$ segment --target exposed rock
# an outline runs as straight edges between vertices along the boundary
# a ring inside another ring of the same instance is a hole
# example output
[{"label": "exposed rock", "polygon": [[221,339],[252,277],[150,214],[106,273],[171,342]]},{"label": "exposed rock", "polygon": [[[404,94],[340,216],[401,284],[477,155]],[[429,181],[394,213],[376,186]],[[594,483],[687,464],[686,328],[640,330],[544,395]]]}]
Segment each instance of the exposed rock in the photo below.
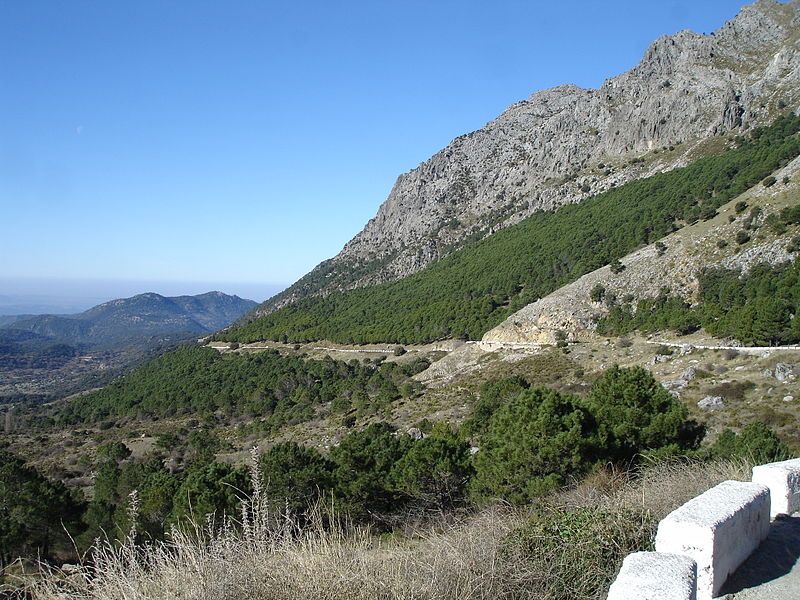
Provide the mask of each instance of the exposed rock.
[{"label": "exposed rock", "polygon": [[[285,292],[261,306],[260,314],[304,296],[357,287],[404,277],[449,253],[469,235],[488,235],[535,212],[573,203],[622,183],[686,164],[698,150],[697,142],[770,121],[778,105],[796,107],[800,98],[800,51],[797,30],[800,19],[800,1],[794,0],[786,4],[765,0],[744,8],[736,17],[710,36],[684,31],[654,41],[636,68],[606,81],[599,89],[583,89],[570,84],[539,92],[509,107],[503,114],[480,129],[460,137],[413,170],[400,176],[374,218],[336,257],[323,263]],[[645,161],[630,161],[646,155]]]},{"label": "exposed rock", "polygon": [[688,383],[696,378],[697,374],[697,369],[694,367],[689,367],[681,374],[680,379]]},{"label": "exposed rock", "polygon": [[408,436],[415,440],[420,440],[425,438],[427,436],[418,428],[410,428],[407,432]]},{"label": "exposed rock", "polygon": [[783,382],[793,382],[796,378],[793,372],[794,370],[794,366],[786,363],[776,363],[774,370],[774,376],[778,381]]},{"label": "exposed rock", "polygon": [[707,396],[697,402],[697,406],[701,409],[706,410],[715,410],[724,408],[724,402],[722,397],[718,396]]},{"label": "exposed rock", "polygon": [[783,401],[786,402],[792,402],[794,399],[795,398],[791,395],[787,395],[783,397]]}]

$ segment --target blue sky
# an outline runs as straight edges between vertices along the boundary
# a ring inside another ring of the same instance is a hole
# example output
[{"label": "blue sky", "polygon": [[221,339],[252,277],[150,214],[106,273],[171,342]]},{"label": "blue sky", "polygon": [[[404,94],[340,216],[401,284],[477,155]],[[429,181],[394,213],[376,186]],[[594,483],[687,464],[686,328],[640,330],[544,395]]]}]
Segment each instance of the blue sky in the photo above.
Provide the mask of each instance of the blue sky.
[{"label": "blue sky", "polygon": [[595,87],[608,77],[634,66],[653,38],[685,28],[708,33],[736,14],[739,1],[473,1],[255,2],[235,1],[0,1],[0,256],[0,294],[13,294],[20,281],[41,282],[135,281],[177,292],[205,281],[220,288],[289,283],[341,248],[375,212],[399,174],[414,167],[458,135],[480,127],[512,103],[539,89],[569,82]]}]

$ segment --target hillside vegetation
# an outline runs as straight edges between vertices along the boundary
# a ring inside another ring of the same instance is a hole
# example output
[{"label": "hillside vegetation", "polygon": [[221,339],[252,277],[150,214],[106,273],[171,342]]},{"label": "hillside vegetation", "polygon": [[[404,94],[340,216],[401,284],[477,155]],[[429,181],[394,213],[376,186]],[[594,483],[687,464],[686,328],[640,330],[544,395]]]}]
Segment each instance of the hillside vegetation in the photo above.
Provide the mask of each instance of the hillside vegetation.
[{"label": "hillside vegetation", "polygon": [[99,420],[111,416],[171,416],[191,413],[204,415],[220,411],[227,415],[261,417],[261,427],[265,429],[276,428],[284,424],[310,419],[316,405],[335,401],[337,409],[344,412],[354,408],[364,411],[375,411],[400,397],[414,393],[415,387],[409,380],[410,376],[426,368],[429,363],[424,360],[402,365],[387,363],[379,365],[365,364],[358,361],[308,360],[298,357],[282,356],[274,350],[251,355],[237,354],[221,355],[211,348],[189,347],[172,351],[144,365],[99,391],[74,399],[61,407],[56,421],[68,423]]},{"label": "hillside vegetation", "polygon": [[800,341],[800,319],[795,317],[800,309],[800,259],[792,263],[775,266],[759,265],[744,275],[738,270],[711,269],[701,273],[698,303],[692,307],[680,298],[670,295],[665,289],[659,297],[639,301],[635,308],[629,302],[612,307],[608,315],[598,322],[598,334],[622,335],[635,330],[646,332],[672,330],[682,334],[690,333],[701,327],[714,336],[734,338],[745,344],[760,346],[794,344]]},{"label": "hillside vegetation", "polygon": [[582,275],[618,259],[642,245],[653,242],[688,223],[713,216],[717,208],[759,182],[800,153],[800,116],[782,116],[771,127],[755,129],[747,139],[737,138],[734,148],[700,159],[689,166],[633,182],[554,212],[538,212],[524,221],[454,253],[422,271],[396,282],[303,300],[219,335],[220,340],[247,342],[265,339],[288,341],[327,339],[343,343],[397,342],[421,343],[448,337],[477,338],[518,309]]}]

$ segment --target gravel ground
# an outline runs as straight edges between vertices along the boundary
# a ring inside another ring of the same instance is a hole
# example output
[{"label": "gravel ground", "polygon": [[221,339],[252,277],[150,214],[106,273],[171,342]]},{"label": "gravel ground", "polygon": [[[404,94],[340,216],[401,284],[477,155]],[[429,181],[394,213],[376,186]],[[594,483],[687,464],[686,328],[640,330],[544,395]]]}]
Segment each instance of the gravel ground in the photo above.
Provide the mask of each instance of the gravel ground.
[{"label": "gravel ground", "polygon": [[746,600],[800,600],[800,512],[790,517],[780,518],[773,523],[768,537],[751,556],[726,583],[721,594],[725,599]]}]

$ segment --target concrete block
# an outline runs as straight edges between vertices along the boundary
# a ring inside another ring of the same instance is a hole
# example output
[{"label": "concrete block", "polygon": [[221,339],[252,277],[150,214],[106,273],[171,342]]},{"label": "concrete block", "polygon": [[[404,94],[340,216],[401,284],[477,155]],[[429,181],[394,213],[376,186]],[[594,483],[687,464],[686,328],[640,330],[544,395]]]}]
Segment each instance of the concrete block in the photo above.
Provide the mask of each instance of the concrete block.
[{"label": "concrete block", "polygon": [[697,568],[696,562],[687,556],[655,552],[637,552],[627,556],[616,579],[609,589],[608,600],[696,600]]},{"label": "concrete block", "polygon": [[770,515],[773,520],[779,514],[792,514],[800,510],[800,459],[789,460],[757,466],[753,468],[752,481],[766,486],[770,489],[771,503]]},{"label": "concrete block", "polygon": [[726,481],[698,496],[672,512],[659,523],[656,539],[657,552],[675,553],[688,556],[697,562],[697,600],[706,600],[714,597],[730,574],[755,550],[768,534],[770,523],[770,493],[767,487],[758,483]]}]

